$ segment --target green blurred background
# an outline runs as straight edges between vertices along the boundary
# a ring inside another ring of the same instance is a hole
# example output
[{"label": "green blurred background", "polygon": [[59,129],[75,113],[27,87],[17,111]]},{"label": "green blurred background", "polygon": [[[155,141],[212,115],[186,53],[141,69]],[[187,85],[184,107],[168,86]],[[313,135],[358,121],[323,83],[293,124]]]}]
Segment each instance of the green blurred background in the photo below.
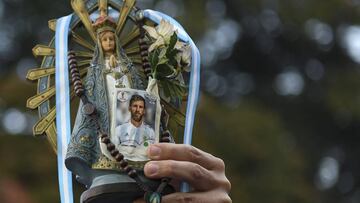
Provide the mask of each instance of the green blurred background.
[{"label": "green blurred background", "polygon": [[[194,145],[221,158],[226,162],[227,174],[233,186],[231,194],[234,203],[360,203],[360,164],[359,160],[360,100],[360,0],[154,0],[138,0],[138,6],[162,11],[178,19],[195,41],[202,53],[201,96],[195,124]],[[25,80],[27,70],[39,66],[40,60],[32,56],[31,49],[37,44],[47,44],[53,34],[47,27],[47,21],[71,13],[70,1],[27,0],[0,0],[0,191],[0,203],[44,203],[59,202],[56,166],[56,157],[46,139],[32,137],[32,126],[37,120],[37,112],[25,109],[26,99],[35,94],[36,85]],[[83,188],[75,182],[76,202]]]}]

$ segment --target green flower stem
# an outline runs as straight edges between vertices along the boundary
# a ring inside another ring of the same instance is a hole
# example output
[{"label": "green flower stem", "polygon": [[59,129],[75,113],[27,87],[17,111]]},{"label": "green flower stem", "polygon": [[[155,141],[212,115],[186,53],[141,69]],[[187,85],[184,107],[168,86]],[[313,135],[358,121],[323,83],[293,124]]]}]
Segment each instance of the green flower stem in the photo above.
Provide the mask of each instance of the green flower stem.
[{"label": "green flower stem", "polygon": [[153,69],[154,70],[152,76],[153,74],[153,78],[156,79],[157,79],[157,66],[158,68],[157,64]]}]

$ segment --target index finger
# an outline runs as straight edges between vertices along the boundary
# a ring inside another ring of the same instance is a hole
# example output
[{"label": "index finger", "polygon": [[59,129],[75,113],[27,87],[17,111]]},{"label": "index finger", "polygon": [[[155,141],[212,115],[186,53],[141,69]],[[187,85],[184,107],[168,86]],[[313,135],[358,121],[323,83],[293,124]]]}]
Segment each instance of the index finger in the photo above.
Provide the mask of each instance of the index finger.
[{"label": "index finger", "polygon": [[224,170],[224,162],[220,159],[193,146],[189,145],[182,144],[162,143],[158,143],[150,146],[147,151],[149,158],[153,160],[169,160],[186,161],[196,163],[205,168],[209,170],[214,170],[218,169],[220,170]]}]

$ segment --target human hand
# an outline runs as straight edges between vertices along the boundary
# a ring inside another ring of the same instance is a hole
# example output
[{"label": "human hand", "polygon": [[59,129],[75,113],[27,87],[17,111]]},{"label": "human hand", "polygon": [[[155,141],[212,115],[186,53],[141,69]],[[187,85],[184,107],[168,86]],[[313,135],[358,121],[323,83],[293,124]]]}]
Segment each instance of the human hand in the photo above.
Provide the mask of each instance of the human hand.
[{"label": "human hand", "polygon": [[[228,194],[231,188],[231,184],[225,175],[225,166],[224,161],[208,153],[202,151],[192,146],[180,144],[159,143],[150,146],[148,150],[148,156],[152,160],[145,165],[144,170],[146,177],[153,179],[158,179],[164,177],[169,177],[175,180],[181,181],[185,181],[191,185],[194,190],[188,193],[183,193],[179,192],[167,195],[162,198],[162,203],[174,203],[178,202],[199,203],[231,203],[232,201]],[[142,200],[138,200],[133,203],[140,203],[145,202]]]}]

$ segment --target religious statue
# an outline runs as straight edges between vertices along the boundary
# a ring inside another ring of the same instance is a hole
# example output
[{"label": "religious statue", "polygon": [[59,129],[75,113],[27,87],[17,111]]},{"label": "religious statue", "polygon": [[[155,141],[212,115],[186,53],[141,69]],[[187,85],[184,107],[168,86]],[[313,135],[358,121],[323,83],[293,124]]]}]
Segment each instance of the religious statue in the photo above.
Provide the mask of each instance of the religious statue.
[{"label": "religious statue", "polygon": [[[165,177],[160,180],[151,180],[146,178],[142,171],[144,164],[149,160],[146,154],[147,148],[152,144],[160,142],[173,142],[179,139],[180,134],[185,133],[185,143],[189,144],[191,140],[192,119],[198,92],[198,82],[193,78],[198,76],[198,53],[196,47],[181,26],[168,16],[149,10],[142,10],[136,7],[134,0],[87,0],[72,0],[71,3],[75,13],[57,20],[49,21],[49,27],[57,33],[48,46],[38,45],[33,50],[35,55],[44,57],[41,67],[29,71],[27,78],[31,80],[38,80],[38,94],[28,100],[27,106],[32,109],[39,108],[40,120],[34,127],[34,135],[46,135],[58,154],[59,166],[59,175],[60,187],[62,202],[68,202],[72,197],[72,192],[65,193],[71,189],[71,176],[67,169],[71,171],[79,182],[85,185],[87,189],[81,196],[81,202],[87,203],[106,202],[131,202],[142,195],[147,202],[160,202],[162,195],[170,193],[175,190],[167,183],[171,180]],[[76,95],[79,99],[75,119],[71,122],[70,102]],[[55,106],[51,107],[51,100],[56,91]],[[55,86],[51,86],[54,76],[55,74]],[[185,125],[185,113],[188,121]]]}]

